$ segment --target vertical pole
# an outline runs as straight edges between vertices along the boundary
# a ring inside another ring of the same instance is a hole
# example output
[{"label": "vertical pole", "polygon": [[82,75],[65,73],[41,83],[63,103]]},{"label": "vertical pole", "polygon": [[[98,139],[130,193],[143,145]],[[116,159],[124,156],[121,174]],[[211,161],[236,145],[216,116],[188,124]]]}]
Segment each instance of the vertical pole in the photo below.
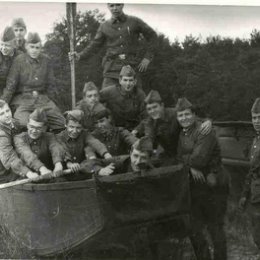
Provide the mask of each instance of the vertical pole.
[{"label": "vertical pole", "polygon": [[[74,46],[75,40],[75,29],[74,25],[76,12],[76,3],[66,3],[66,10],[68,25],[68,34],[70,41],[70,52],[74,52],[75,50]],[[76,98],[75,79],[75,59],[72,59],[71,63],[70,61],[71,77],[71,87],[72,105],[72,109],[74,109],[76,105]]]}]

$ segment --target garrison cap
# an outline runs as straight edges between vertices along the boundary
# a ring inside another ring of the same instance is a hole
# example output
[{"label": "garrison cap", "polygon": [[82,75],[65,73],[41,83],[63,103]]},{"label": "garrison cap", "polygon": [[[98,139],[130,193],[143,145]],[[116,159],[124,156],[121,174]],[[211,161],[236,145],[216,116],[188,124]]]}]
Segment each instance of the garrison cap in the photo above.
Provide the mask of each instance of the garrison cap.
[{"label": "garrison cap", "polygon": [[125,65],[127,66],[123,66],[120,72],[120,76],[130,76],[128,77],[134,76],[135,78],[135,74],[136,74],[134,70],[130,65]]},{"label": "garrison cap", "polygon": [[48,122],[46,113],[44,109],[42,108],[38,108],[36,109],[30,114],[29,119],[31,119],[37,122],[40,122],[46,124]]},{"label": "garrison cap", "polygon": [[82,110],[76,109],[75,110],[67,111],[63,114],[66,116],[67,123],[70,119],[71,120],[75,121],[81,124],[83,123],[84,117],[84,112]]},{"label": "garrison cap", "polygon": [[26,42],[29,43],[35,44],[42,41],[41,40],[41,39],[38,33],[34,33],[30,32],[27,37],[27,38]]},{"label": "garrison cap", "polygon": [[176,110],[178,111],[182,111],[188,109],[192,107],[192,105],[185,97],[183,98],[179,98],[176,105]]},{"label": "garrison cap", "polygon": [[12,27],[22,27],[26,29],[26,26],[24,21],[23,18],[16,18],[14,19],[13,19],[12,23]]},{"label": "garrison cap", "polygon": [[13,30],[12,27],[7,26],[4,30],[2,34],[1,35],[1,41],[6,42],[8,42],[15,39],[15,35]]},{"label": "garrison cap", "polygon": [[251,112],[254,113],[260,113],[260,98],[256,98],[256,99],[251,109]]},{"label": "garrison cap", "polygon": [[158,91],[155,90],[151,90],[148,94],[144,101],[145,101],[146,104],[157,103],[161,103],[162,101],[161,97]]},{"label": "garrison cap", "polygon": [[90,81],[88,83],[87,81],[84,85],[83,92],[84,95],[87,91],[97,90],[98,92],[98,89],[96,85],[95,86],[94,82]]},{"label": "garrison cap", "polygon": [[105,106],[100,103],[98,103],[95,107],[94,117],[94,121],[96,121],[105,117],[109,117],[110,116],[110,112]]},{"label": "garrison cap", "polygon": [[145,136],[143,137],[138,140],[133,144],[133,148],[141,152],[145,152],[152,153],[153,149],[153,145],[151,139],[149,137]]}]

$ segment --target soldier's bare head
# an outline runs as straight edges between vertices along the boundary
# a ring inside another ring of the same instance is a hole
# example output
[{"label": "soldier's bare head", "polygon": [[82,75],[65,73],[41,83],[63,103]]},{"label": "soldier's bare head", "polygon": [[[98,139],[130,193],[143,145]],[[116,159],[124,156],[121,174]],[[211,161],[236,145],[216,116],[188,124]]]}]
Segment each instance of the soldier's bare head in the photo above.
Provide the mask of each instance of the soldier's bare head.
[{"label": "soldier's bare head", "polygon": [[109,10],[110,10],[112,17],[116,18],[122,15],[123,11],[124,5],[123,3],[108,3],[107,5]]},{"label": "soldier's bare head", "polygon": [[135,86],[136,86],[137,81],[136,78],[136,74],[133,68],[129,65],[125,66],[123,66],[120,72],[119,77],[119,83],[121,86],[121,90],[122,88],[123,92],[131,92],[133,91]]},{"label": "soldier's bare head", "polygon": [[14,50],[16,46],[15,41],[15,35],[13,30],[12,27],[6,27],[2,33],[1,35],[0,44],[0,49],[3,55],[6,56],[12,56],[14,54]]},{"label": "soldier's bare head", "polygon": [[0,123],[8,125],[10,125],[12,121],[12,114],[11,110],[9,106],[4,100],[0,100]]},{"label": "soldier's bare head", "polygon": [[66,122],[66,129],[69,137],[73,139],[76,139],[81,133],[83,129],[84,112],[80,110],[75,109],[75,110],[65,112]]},{"label": "soldier's bare head", "polygon": [[28,54],[31,58],[36,59],[38,58],[42,50],[42,45],[41,40],[38,33],[29,33],[27,39],[26,38],[26,43],[25,47]]},{"label": "soldier's bare head", "polygon": [[25,23],[23,19],[24,18],[15,18],[12,22],[12,27],[14,31],[16,39],[21,40],[23,40],[25,37],[27,31]]},{"label": "soldier's bare head", "polygon": [[93,106],[99,102],[99,94],[98,89],[94,83],[90,81],[90,82],[85,83],[83,90],[83,99],[86,103],[89,108],[93,108]]},{"label": "soldier's bare head", "polygon": [[47,122],[48,122],[46,113],[44,109],[38,108],[31,113],[29,117],[29,121],[27,125],[27,130],[28,134],[31,139],[36,140],[40,138],[45,131],[46,133],[47,127]]},{"label": "soldier's bare head", "polygon": [[179,123],[181,126],[182,127],[186,129],[190,128],[194,123],[196,120],[196,114],[195,114],[193,105],[185,98],[179,98],[176,105],[177,117],[177,119]]}]

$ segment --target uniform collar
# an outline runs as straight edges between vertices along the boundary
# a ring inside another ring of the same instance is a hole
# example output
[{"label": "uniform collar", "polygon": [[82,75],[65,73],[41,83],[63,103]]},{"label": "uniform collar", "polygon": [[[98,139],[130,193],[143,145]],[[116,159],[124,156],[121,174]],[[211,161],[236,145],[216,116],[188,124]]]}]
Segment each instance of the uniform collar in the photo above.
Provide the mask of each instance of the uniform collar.
[{"label": "uniform collar", "polygon": [[2,129],[10,135],[12,134],[12,131],[16,129],[16,128],[13,122],[9,125],[9,124],[0,123],[0,128]]},{"label": "uniform collar", "polygon": [[195,122],[188,128],[183,128],[182,131],[184,134],[185,135],[190,135],[197,126],[198,124],[198,123],[195,119]]},{"label": "uniform collar", "polygon": [[123,89],[122,91],[122,88],[120,84],[118,84],[117,87],[119,91],[119,92],[122,96],[130,98],[131,97],[135,96],[136,92],[137,92],[136,87],[136,85],[133,90],[134,91],[129,92],[129,93],[124,91]]},{"label": "uniform collar", "polygon": [[82,130],[82,131],[78,137],[76,139],[72,138],[68,135],[68,131],[65,129],[63,133],[63,135],[66,141],[77,140],[79,139],[82,134],[83,134],[84,130]]},{"label": "uniform collar", "polygon": [[26,55],[28,60],[31,64],[36,63],[40,63],[41,59],[41,53],[37,59],[35,59],[31,58],[29,54],[27,52]]},{"label": "uniform collar", "polygon": [[125,22],[127,18],[127,17],[123,12],[119,17],[115,18],[116,17],[111,17],[111,23],[114,24],[120,22]]}]

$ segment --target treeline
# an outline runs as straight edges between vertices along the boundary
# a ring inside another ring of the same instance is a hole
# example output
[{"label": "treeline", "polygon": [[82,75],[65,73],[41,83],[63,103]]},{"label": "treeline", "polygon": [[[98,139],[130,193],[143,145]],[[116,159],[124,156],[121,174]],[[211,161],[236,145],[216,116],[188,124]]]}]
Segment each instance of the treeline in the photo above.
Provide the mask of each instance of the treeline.
[{"label": "treeline", "polygon": [[[156,45],[157,52],[152,63],[143,78],[143,88],[147,92],[151,89],[157,89],[164,99],[166,106],[174,106],[178,97],[185,96],[193,102],[200,112],[206,112],[203,116],[208,116],[216,120],[249,120],[251,106],[255,98],[260,95],[260,32],[253,29],[250,39],[245,40],[216,37],[209,37],[202,43],[198,38],[188,35],[182,43],[176,41],[171,44],[165,35],[159,35]],[[68,61],[69,41],[67,34],[67,23],[65,19],[55,24],[53,32],[47,35],[47,41],[45,45],[45,52],[52,57],[57,81],[57,101],[64,110],[71,108],[70,83],[70,66]],[[101,59],[104,53],[104,48],[87,60],[78,62],[76,66],[76,78],[77,100],[81,99],[84,82],[92,80],[101,87],[102,77]],[[78,13],[76,19],[76,48],[78,52],[92,40],[99,25],[104,19],[104,15],[95,10],[82,13]],[[139,39],[145,45],[144,39]]]}]

